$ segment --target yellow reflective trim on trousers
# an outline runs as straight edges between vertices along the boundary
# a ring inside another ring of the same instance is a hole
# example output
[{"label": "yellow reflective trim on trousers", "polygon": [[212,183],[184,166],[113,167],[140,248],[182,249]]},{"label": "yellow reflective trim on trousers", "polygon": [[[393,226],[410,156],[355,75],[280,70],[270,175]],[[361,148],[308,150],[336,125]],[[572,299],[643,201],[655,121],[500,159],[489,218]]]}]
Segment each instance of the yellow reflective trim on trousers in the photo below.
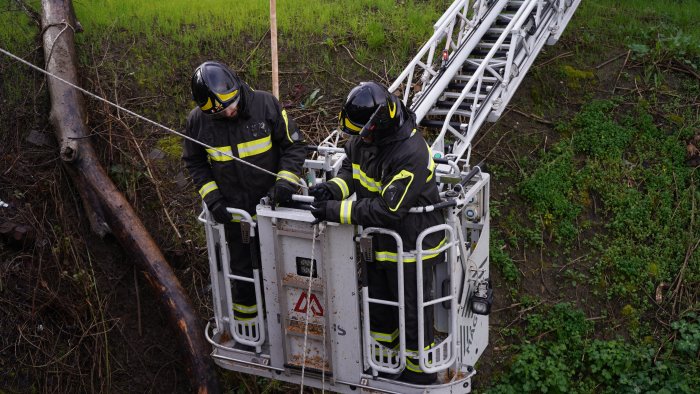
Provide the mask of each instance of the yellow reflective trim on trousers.
[{"label": "yellow reflective trim on trousers", "polygon": [[204,199],[206,195],[210,193],[212,191],[218,189],[218,186],[215,181],[210,181],[202,186],[198,191],[202,199]]},{"label": "yellow reflective trim on trousers", "polygon": [[366,175],[366,173],[362,171],[359,164],[352,163],[353,178],[359,181],[361,185],[371,192],[380,192],[382,189],[382,183]]},{"label": "yellow reflective trim on trousers", "polygon": [[342,200],[344,201],[341,201],[340,210],[340,223],[343,224],[351,224],[352,205],[353,201],[346,200]]},{"label": "yellow reflective trim on trousers", "polygon": [[370,333],[371,337],[378,341],[383,342],[393,342],[398,337],[399,333],[398,328],[391,333],[385,333],[374,331],[370,331]]},{"label": "yellow reflective trim on trousers", "polygon": [[234,156],[232,151],[231,146],[222,146],[220,147],[212,147],[215,149],[207,148],[205,149],[209,156],[210,160],[217,161],[226,161],[235,160],[230,156]]},{"label": "yellow reflective trim on trousers", "polygon": [[289,171],[283,170],[282,170],[277,173],[277,180],[283,179],[295,184],[297,184],[300,182],[300,178],[295,174]]},{"label": "yellow reflective trim on trousers", "polygon": [[[245,318],[241,318],[234,316],[234,321],[240,322],[244,322],[253,320],[257,319],[257,317]],[[254,323],[250,325],[256,325],[256,323]]]},{"label": "yellow reflective trim on trousers", "polygon": [[[406,368],[414,372],[419,373],[425,373],[420,367],[419,363],[414,362],[412,359],[417,359],[419,353],[415,350],[406,349]],[[428,350],[435,346],[434,342],[424,347],[424,350]],[[433,364],[429,360],[428,364]]]},{"label": "yellow reflective trim on trousers", "polygon": [[[382,251],[376,251],[375,254],[375,261],[397,262],[398,260],[396,252]],[[444,237],[437,246],[426,250],[429,251],[437,250],[443,246],[446,240]],[[417,258],[413,257],[408,257],[403,260],[404,263],[415,263]],[[423,259],[424,261],[438,256],[439,253],[432,254],[424,255]]]},{"label": "yellow reflective trim on trousers", "polygon": [[240,158],[243,158],[260,154],[265,152],[271,149],[272,145],[271,136],[266,136],[266,137],[248,142],[238,144],[237,147]]},{"label": "yellow reflective trim on trousers", "polygon": [[349,195],[349,188],[346,182],[341,178],[339,178],[335,177],[337,178],[332,178],[329,182],[335,183],[341,189],[342,197],[341,199],[345,199],[350,196]]},{"label": "yellow reflective trim on trousers", "polygon": [[284,121],[285,123],[286,134],[289,141],[289,142],[293,143],[294,142],[291,138],[289,131],[288,117],[286,112],[287,111],[283,109],[281,113]]},{"label": "yellow reflective trim on trousers", "polygon": [[[240,223],[242,218],[242,215],[232,214],[232,218],[231,222]],[[257,215],[253,215],[252,218],[255,221],[257,221]]]},{"label": "yellow reflective trim on trousers", "polygon": [[383,190],[381,194],[383,198],[384,190],[388,190],[389,186],[395,181],[403,179],[410,178],[409,182],[405,189],[403,194],[398,202],[395,207],[388,207],[394,213],[400,206],[406,194],[409,189],[414,177],[413,173],[407,170],[403,170],[396,175],[395,175],[389,183]]},{"label": "yellow reflective trim on trousers", "polygon": [[246,313],[248,314],[253,313],[257,313],[257,306],[256,304],[248,306],[246,305],[233,303],[233,310],[237,312]]}]

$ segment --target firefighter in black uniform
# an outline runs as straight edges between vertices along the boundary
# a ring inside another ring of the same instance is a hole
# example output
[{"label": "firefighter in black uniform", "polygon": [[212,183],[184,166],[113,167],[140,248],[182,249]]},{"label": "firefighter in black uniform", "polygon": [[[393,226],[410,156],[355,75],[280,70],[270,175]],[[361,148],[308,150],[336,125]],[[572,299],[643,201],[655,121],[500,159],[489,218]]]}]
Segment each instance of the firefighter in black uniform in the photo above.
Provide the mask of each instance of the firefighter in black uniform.
[{"label": "firefighter in black uniform", "polygon": [[[312,212],[317,219],[341,223],[383,227],[394,230],[401,236],[404,251],[415,250],[418,234],[429,227],[444,223],[442,212],[415,214],[408,212],[410,208],[438,203],[440,199],[434,175],[435,165],[426,142],[416,128],[415,115],[405,107],[401,101],[376,82],[365,82],[354,88],[349,94],[340,115],[340,128],[352,136],[344,148],[347,155],[337,177],[312,187],[309,192],[315,199]],[[416,356],[418,340],[416,273],[415,259],[404,259],[406,347],[408,353],[406,368],[398,379],[419,384],[432,384],[436,379],[436,373],[423,373]],[[397,300],[397,245],[391,236],[381,234],[374,236],[374,261],[367,264],[370,298]],[[370,314],[372,337],[389,348],[398,348],[398,308],[371,303]],[[423,257],[423,292],[425,300],[431,297],[433,265],[444,260],[444,253],[432,253]],[[433,345],[433,308],[428,306],[425,310],[424,341],[427,350]],[[431,234],[424,239],[423,250],[436,250],[444,244],[444,231]],[[346,199],[354,193],[357,198],[353,201]]]},{"label": "firefighter in black uniform", "polygon": [[[217,149],[210,149],[189,140],[185,141],[183,160],[193,178],[198,191],[215,220],[224,224],[231,257],[231,273],[252,278],[251,246],[258,247],[242,241],[240,226],[232,215],[226,211],[227,207],[243,209],[253,216],[260,199],[268,193],[274,203],[285,204],[299,187],[301,169],[306,155],[304,143],[298,129],[274,96],[266,92],[254,91],[226,66],[220,62],[207,61],[196,68],[191,80],[192,96],[198,107],[191,110],[187,118],[186,135]],[[248,320],[257,316],[258,308],[252,283],[236,281],[233,290],[233,307],[235,320]],[[241,163],[229,156],[234,156],[278,175],[273,176]]]}]

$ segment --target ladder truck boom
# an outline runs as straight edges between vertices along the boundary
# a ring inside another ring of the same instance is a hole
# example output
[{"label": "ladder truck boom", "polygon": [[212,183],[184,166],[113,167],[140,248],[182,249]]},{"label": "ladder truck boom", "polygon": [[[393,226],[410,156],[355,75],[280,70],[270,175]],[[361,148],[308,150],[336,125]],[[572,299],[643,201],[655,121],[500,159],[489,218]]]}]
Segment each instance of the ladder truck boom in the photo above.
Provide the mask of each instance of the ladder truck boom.
[{"label": "ladder truck boom", "polygon": [[[493,296],[489,267],[490,204],[490,176],[478,165],[470,165],[472,141],[485,121],[497,121],[544,45],[556,43],[581,0],[455,0],[433,26],[435,31],[389,88],[416,114],[418,123],[431,146],[441,201],[431,206],[412,207],[409,216],[440,210],[445,223],[424,229],[415,245],[403,248],[401,237],[391,229],[322,222],[313,226],[314,218],[308,210],[311,196],[295,196],[295,207],[272,208],[265,197],[257,207],[256,217],[237,209],[228,209],[240,223],[243,240],[259,247],[250,247],[261,263],[251,279],[231,273],[224,225],[216,223],[205,208],[199,218],[206,231],[212,289],[214,316],[206,327],[206,338],[212,345],[212,357],[221,368],[341,393],[470,393],[477,362],[489,343],[489,314]],[[372,237],[379,235],[395,237],[398,286],[403,289],[403,261],[415,262],[417,272],[422,272],[423,259],[431,253],[445,253],[445,261],[434,266],[433,294],[423,294],[421,274],[416,276],[418,321],[425,319],[425,308],[434,308],[435,346],[423,346],[423,324],[418,324],[418,352],[406,349],[404,311],[407,306],[400,290],[398,300],[371,298],[364,272],[374,256]],[[336,175],[346,155],[339,145],[341,134],[337,129],[315,148],[315,159],[306,159],[304,180],[310,186]],[[370,331],[370,305],[394,307],[399,323],[397,348],[391,350],[375,340]],[[265,305],[265,311],[252,319],[236,319],[231,297],[236,282],[254,283],[257,305]],[[424,373],[438,373],[438,382],[427,387],[391,379],[404,369],[409,352]],[[445,241],[438,250],[423,250],[421,239],[435,232],[445,233]]]}]

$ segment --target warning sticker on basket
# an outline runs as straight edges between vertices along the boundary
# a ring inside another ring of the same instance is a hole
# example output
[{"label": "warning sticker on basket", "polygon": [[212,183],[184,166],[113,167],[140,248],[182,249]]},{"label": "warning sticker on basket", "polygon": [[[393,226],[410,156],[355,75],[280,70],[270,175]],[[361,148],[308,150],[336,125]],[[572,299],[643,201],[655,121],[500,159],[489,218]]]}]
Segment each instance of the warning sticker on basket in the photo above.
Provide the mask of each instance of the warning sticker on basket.
[{"label": "warning sticker on basket", "polygon": [[321,317],[325,313],[322,306],[316,295],[312,293],[309,298],[304,290],[302,292],[294,308],[294,311],[302,313],[306,313],[310,303],[311,305],[311,313],[315,316]]}]

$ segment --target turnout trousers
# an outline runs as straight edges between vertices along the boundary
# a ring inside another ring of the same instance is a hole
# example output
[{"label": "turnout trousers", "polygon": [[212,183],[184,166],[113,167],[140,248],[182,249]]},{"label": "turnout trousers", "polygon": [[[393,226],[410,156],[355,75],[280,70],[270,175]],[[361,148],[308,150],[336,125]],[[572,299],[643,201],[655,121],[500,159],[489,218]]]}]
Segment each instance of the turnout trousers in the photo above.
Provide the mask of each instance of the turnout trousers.
[{"label": "turnout trousers", "polygon": [[[259,253],[251,254],[251,248],[257,248],[259,252],[257,237],[250,237],[250,243],[243,243],[241,236],[241,226],[237,223],[225,224],[226,239],[228,244],[230,256],[230,270],[231,274],[250,278],[253,278],[253,259],[256,258],[255,266],[260,267]],[[232,282],[232,300],[233,304],[234,320],[240,321],[244,321],[252,319],[256,317],[258,312],[258,307],[255,295],[255,290],[253,282],[247,282],[236,280]]]},{"label": "turnout trousers", "polygon": [[[418,348],[418,309],[416,264],[413,262],[403,263],[404,269],[405,332],[407,353],[406,368],[410,373],[426,375],[420,368],[417,356]],[[371,336],[380,343],[387,347],[399,351],[399,331],[398,308],[392,306],[377,304],[370,304],[370,328]],[[370,297],[374,298],[394,301],[398,301],[398,272],[396,263],[379,263],[373,262],[367,264],[367,277]],[[423,261],[423,298],[429,301],[432,297],[433,265],[438,262],[440,257],[437,257]],[[424,342],[426,350],[434,346],[434,331],[433,324],[434,314],[433,305],[424,309]]]}]

